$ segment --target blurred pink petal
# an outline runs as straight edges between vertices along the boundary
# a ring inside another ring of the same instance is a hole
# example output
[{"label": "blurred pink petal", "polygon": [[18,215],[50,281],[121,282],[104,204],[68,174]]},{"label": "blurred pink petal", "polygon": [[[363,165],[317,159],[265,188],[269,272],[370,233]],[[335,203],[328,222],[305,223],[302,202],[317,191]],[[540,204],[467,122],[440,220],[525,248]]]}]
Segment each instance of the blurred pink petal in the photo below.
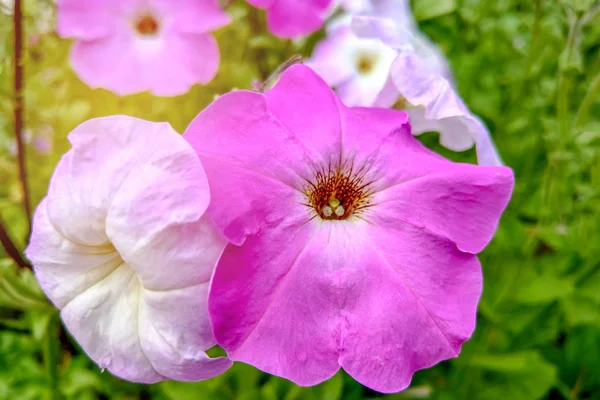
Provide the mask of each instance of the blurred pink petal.
[{"label": "blurred pink petal", "polygon": [[[378,95],[384,88],[388,79],[390,67],[397,53],[377,39],[359,39],[350,29],[349,19],[335,24],[328,32],[328,36],[316,45],[310,60],[306,63],[332,86],[336,88],[338,94],[346,106],[369,106],[374,104]],[[397,93],[393,102],[398,98]]]},{"label": "blurred pink petal", "polygon": [[267,12],[267,24],[270,32],[279,37],[288,38],[294,38],[307,35],[319,29],[322,25],[326,17],[329,8],[333,0],[246,0],[252,5],[259,8],[265,8]]},{"label": "blurred pink petal", "polygon": [[183,94],[195,83],[205,84],[212,80],[217,72],[220,59],[218,45],[210,32],[229,23],[231,18],[220,8],[217,0],[183,0],[175,2],[167,0],[134,0],[99,2],[80,0],[60,0],[58,8],[58,31],[61,36],[76,39],[71,56],[72,66],[83,81],[92,87],[103,87],[122,96],[147,90],[162,97]]},{"label": "blurred pink petal", "polygon": [[204,352],[215,344],[206,306],[210,276],[227,242],[204,214],[210,200],[208,185],[202,166],[190,146],[166,123],[155,123],[124,116],[115,116],[86,121],[68,135],[73,148],[62,157],[52,178],[48,195],[36,210],[32,237],[26,254],[33,264],[37,278],[42,288],[57,307],[66,326],[88,355],[101,367],[122,378],[138,382],[150,383],[166,379],[195,380],[210,378],[225,371],[231,363],[225,358],[209,359]]},{"label": "blurred pink petal", "polygon": [[384,43],[398,51],[398,55],[392,64],[390,73],[400,97],[406,101],[413,133],[417,135],[429,131],[438,131],[440,135],[440,144],[454,151],[464,151],[475,145],[479,164],[486,165],[501,165],[502,163],[488,131],[485,126],[468,108],[456,92],[443,65],[430,61],[437,59],[434,53],[422,51],[422,43],[413,41],[412,33],[397,25],[391,19],[368,17],[355,17],[352,23],[353,29],[359,36],[370,39],[378,38]]},{"label": "blurred pink petal", "polygon": [[234,360],[245,362],[303,385],[313,385],[328,379],[341,367],[360,382],[379,392],[395,392],[407,387],[415,371],[456,355],[474,330],[477,303],[481,293],[481,271],[476,255],[489,242],[512,191],[513,172],[505,167],[485,167],[453,163],[427,150],[411,135],[406,112],[375,108],[346,108],[324,82],[309,68],[298,64],[286,70],[275,87],[264,95],[241,90],[221,96],[194,120],[184,135],[200,156],[213,191],[209,214],[230,242],[218,264],[209,297],[209,309],[217,341]]}]

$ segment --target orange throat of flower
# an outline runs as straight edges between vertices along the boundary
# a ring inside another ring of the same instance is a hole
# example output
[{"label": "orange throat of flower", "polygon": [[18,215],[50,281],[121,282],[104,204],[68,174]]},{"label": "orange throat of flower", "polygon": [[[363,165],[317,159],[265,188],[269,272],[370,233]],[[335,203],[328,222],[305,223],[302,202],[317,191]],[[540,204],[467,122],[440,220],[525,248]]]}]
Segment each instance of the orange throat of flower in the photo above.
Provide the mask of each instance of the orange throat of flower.
[{"label": "orange throat of flower", "polygon": [[343,167],[338,167],[332,168],[330,165],[326,170],[322,170],[317,172],[304,191],[305,196],[308,200],[308,205],[322,220],[346,220],[353,216],[360,217],[361,213],[369,207],[371,194],[370,189],[371,182],[365,182],[365,178],[361,170],[354,172],[351,167],[350,171],[345,171]]},{"label": "orange throat of flower", "polygon": [[159,29],[159,24],[157,20],[150,14],[147,13],[140,16],[134,23],[134,27],[137,33],[143,36],[151,36],[156,35]]}]

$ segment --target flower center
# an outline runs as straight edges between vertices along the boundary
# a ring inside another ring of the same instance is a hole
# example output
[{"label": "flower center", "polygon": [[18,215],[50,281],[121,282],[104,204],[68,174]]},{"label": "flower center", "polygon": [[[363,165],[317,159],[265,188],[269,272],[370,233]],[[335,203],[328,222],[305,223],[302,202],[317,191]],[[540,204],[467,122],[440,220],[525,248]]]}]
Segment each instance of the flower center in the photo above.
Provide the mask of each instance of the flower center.
[{"label": "flower center", "polygon": [[367,51],[363,51],[358,54],[356,61],[356,67],[358,71],[361,75],[367,75],[373,71],[377,62],[378,55],[374,53]]},{"label": "flower center", "polygon": [[356,216],[369,207],[371,193],[369,189],[371,182],[365,183],[365,178],[361,170],[354,172],[352,168],[348,172],[341,167],[331,168],[331,166],[326,170],[318,171],[308,185],[304,192],[308,200],[308,205],[324,220],[345,220],[352,216]]},{"label": "flower center", "polygon": [[158,21],[150,14],[147,13],[142,15],[136,20],[135,25],[135,29],[140,35],[147,36],[155,35],[158,31],[159,27]]}]

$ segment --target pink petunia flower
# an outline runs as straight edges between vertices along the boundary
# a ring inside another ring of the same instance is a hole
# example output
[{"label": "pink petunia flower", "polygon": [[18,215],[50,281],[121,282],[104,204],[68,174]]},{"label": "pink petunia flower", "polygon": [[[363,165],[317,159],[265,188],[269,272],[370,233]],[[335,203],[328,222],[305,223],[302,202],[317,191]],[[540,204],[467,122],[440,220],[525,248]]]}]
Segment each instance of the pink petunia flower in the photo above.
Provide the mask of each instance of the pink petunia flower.
[{"label": "pink petunia flower", "polygon": [[502,162],[488,131],[482,121],[471,112],[455,90],[450,79],[439,66],[430,62],[432,56],[424,55],[421,48],[413,41],[414,35],[390,19],[364,16],[352,18],[352,30],[360,37],[366,40],[377,40],[397,51],[397,57],[391,65],[390,72],[392,87],[381,93],[379,105],[390,106],[400,97],[409,115],[413,133],[417,135],[429,131],[438,131],[440,135],[440,144],[453,151],[464,151],[475,146],[479,165],[501,165]]},{"label": "pink petunia flower", "polygon": [[102,87],[121,95],[147,91],[160,96],[172,96],[185,93],[192,85],[198,83],[205,84],[212,80],[217,72],[220,58],[218,45],[211,32],[229,23],[231,18],[219,7],[218,0],[106,0],[99,1],[80,0],[60,0],[58,4],[58,23],[57,30],[60,36],[76,39],[71,55],[71,64],[80,78],[91,87]]},{"label": "pink petunia flower", "polygon": [[217,342],[227,351],[232,360],[245,362],[303,385],[313,385],[332,377],[341,367],[361,383],[380,392],[395,392],[408,387],[414,371],[458,355],[462,345],[474,331],[477,304],[482,288],[481,267],[475,254],[488,245],[513,188],[513,172],[507,167],[484,167],[450,162],[426,149],[411,134],[406,112],[377,108],[347,108],[309,67],[298,65],[288,68],[274,88],[264,94],[240,90],[221,96],[192,122],[184,136],[199,154],[211,185],[212,197],[209,214],[231,243],[226,248],[216,270],[209,298],[209,309]]},{"label": "pink petunia flower", "polygon": [[470,112],[453,88],[450,69],[444,57],[437,47],[420,31],[411,13],[408,1],[388,0],[355,0],[345,2],[344,7],[361,16],[346,16],[329,24],[326,38],[318,43],[308,64],[324,78],[329,85],[335,88],[342,101],[349,106],[403,107],[409,112],[413,135],[418,135],[430,131],[440,132],[440,144],[453,151],[464,151],[476,146],[479,163],[485,165],[502,165],[501,160],[484,124]]},{"label": "pink petunia flower", "polygon": [[73,148],[62,157],[52,178],[48,194],[36,210],[32,236],[26,255],[32,261],[37,279],[50,300],[59,308],[65,325],[93,361],[121,378],[146,383],[169,379],[188,381],[206,379],[224,372],[232,363],[226,358],[209,358],[204,351],[215,344],[206,306],[209,280],[226,242],[205,214],[210,198],[206,176],[197,156],[185,141],[167,123],[155,123],[124,116],[91,119],[78,127],[68,136]]},{"label": "pink petunia flower", "polygon": [[267,23],[269,31],[276,36],[284,38],[295,38],[312,33],[321,27],[331,5],[333,0],[247,0],[248,3],[258,8],[263,8],[267,10]]},{"label": "pink petunia flower", "polygon": [[404,0],[354,0],[342,2],[342,6],[352,14],[343,14],[328,25],[327,37],[318,43],[311,58],[307,64],[323,77],[330,86],[335,87],[342,101],[349,106],[373,106],[390,107],[396,103],[401,96],[390,77],[390,68],[397,55],[397,51],[378,37],[360,37],[351,29],[352,15],[365,15],[384,16],[409,33],[410,43],[416,48],[418,53],[430,67],[450,80],[451,74],[445,58],[435,45],[424,35],[420,32],[411,12],[409,2]]}]

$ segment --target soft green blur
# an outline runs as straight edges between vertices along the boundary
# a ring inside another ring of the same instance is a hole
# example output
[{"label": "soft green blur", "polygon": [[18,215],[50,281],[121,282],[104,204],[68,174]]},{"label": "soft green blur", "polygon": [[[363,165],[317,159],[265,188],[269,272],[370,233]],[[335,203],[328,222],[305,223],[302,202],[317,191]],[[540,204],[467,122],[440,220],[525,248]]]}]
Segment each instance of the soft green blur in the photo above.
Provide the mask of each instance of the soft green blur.
[{"label": "soft green blur", "polygon": [[[494,240],[480,257],[484,273],[484,294],[480,303],[477,330],[458,358],[417,373],[410,389],[385,399],[470,399],[481,400],[600,399],[600,1],[586,0],[413,0],[415,14],[424,30],[449,56],[459,90],[473,111],[483,118],[491,131],[505,163],[515,169],[517,187]],[[74,75],[68,64],[70,41],[59,39],[53,31],[54,12],[52,0],[27,0],[25,4],[26,49],[25,134],[32,201],[34,205],[45,195],[49,178],[62,153],[69,149],[66,134],[82,121],[100,115],[127,114],[157,121],[169,121],[179,133],[217,95],[236,88],[250,88],[254,79],[263,80],[293,53],[307,55],[321,33],[301,42],[278,40],[265,33],[263,13],[251,9],[241,0],[228,6],[235,22],[217,33],[223,61],[217,78],[206,87],[195,86],[187,95],[173,98],[157,98],[144,94],[120,98],[105,90],[91,90]],[[225,375],[200,383],[165,382],[146,386],[124,382],[98,370],[62,328],[57,314],[41,293],[30,271],[18,269],[0,248],[0,399],[287,399],[355,400],[382,396],[366,389],[342,372],[318,387],[304,388],[238,363]],[[13,40],[11,11],[0,0],[0,216],[22,251],[28,229],[24,215],[15,152],[12,112],[12,86]],[[452,159],[473,162],[474,153],[454,154],[437,147],[434,133],[421,137],[424,142]]]}]

